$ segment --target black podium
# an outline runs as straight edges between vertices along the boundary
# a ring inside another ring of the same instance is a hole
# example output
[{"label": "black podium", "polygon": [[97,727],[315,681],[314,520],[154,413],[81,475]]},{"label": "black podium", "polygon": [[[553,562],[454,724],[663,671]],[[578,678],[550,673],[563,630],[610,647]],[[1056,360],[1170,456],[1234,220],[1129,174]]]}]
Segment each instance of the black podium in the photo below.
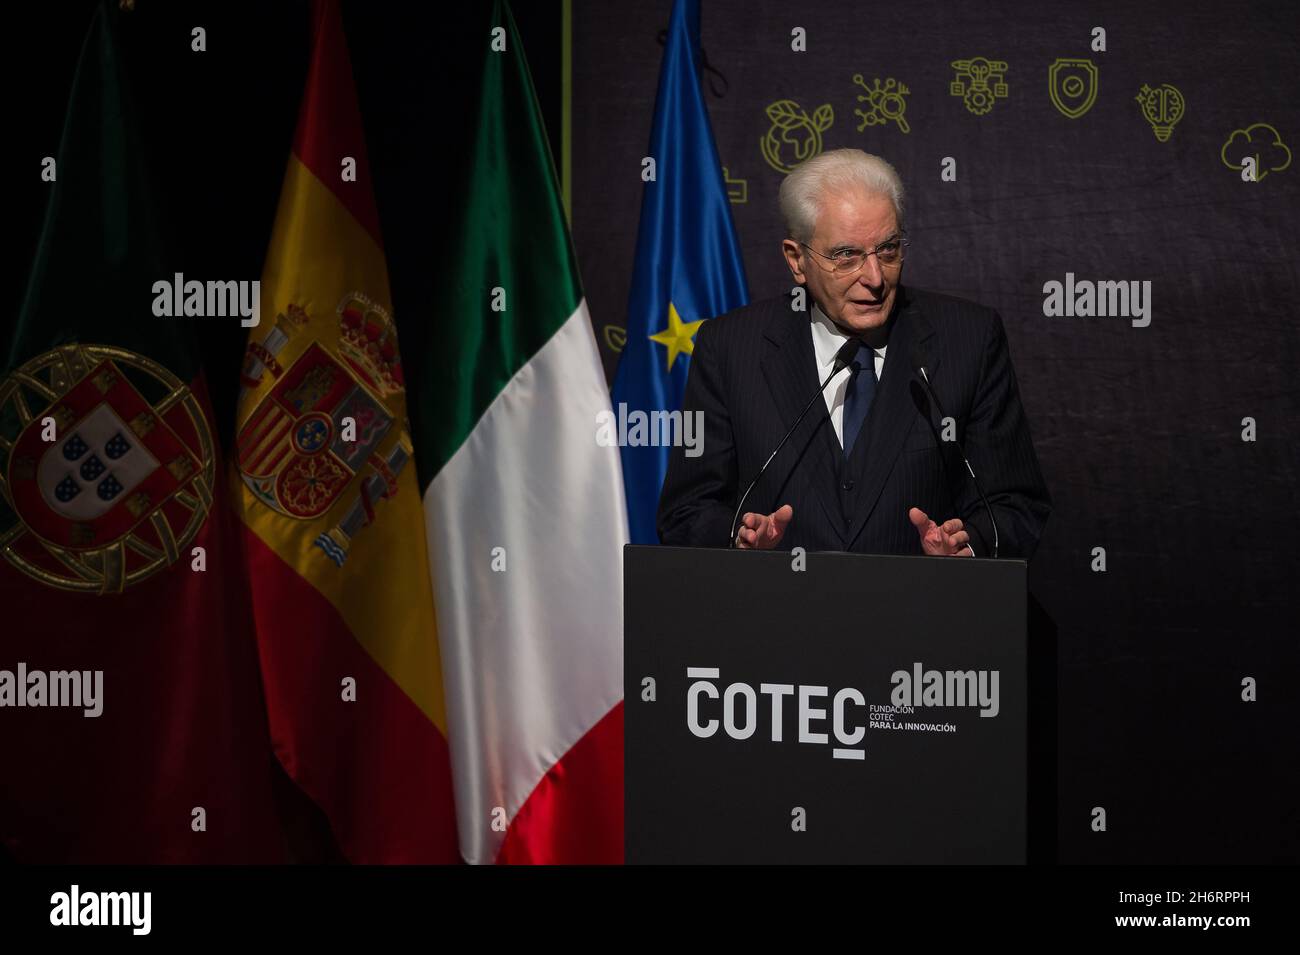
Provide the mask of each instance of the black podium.
[{"label": "black podium", "polygon": [[625,830],[627,863],[1024,863],[1027,837],[1026,566],[1022,561],[627,546],[625,553]]}]

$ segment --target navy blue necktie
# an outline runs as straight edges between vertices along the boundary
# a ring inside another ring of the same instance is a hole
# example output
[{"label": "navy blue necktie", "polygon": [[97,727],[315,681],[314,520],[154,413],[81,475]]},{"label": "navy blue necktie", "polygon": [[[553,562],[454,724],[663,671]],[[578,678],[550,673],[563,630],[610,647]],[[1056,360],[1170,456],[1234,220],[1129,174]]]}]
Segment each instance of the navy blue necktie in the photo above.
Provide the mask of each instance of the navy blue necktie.
[{"label": "navy blue necktie", "polygon": [[844,457],[848,459],[868,413],[875,393],[877,382],[874,370],[874,354],[870,349],[864,348],[851,364],[852,373],[846,390],[842,426]]}]

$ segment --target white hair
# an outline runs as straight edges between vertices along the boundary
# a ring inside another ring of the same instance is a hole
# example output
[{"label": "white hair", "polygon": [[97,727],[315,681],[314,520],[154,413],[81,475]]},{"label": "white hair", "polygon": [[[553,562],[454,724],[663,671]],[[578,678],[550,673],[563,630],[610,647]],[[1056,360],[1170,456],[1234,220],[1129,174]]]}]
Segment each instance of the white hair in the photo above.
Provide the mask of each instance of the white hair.
[{"label": "white hair", "polygon": [[870,194],[883,196],[892,202],[899,228],[903,226],[904,188],[896,170],[884,159],[855,148],[841,148],[822,153],[802,163],[783,180],[779,193],[779,205],[790,238],[805,243],[811,240],[822,204],[827,197],[850,187],[863,188]]}]

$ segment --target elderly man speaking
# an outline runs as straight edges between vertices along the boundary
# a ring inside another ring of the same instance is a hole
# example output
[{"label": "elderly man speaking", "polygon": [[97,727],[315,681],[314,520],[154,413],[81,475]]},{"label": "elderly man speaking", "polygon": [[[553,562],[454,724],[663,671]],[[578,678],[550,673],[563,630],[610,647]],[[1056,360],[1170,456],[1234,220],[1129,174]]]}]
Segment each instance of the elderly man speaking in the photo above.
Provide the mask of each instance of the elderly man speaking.
[{"label": "elderly man speaking", "polygon": [[660,541],[672,545],[853,551],[863,553],[1030,558],[1051,508],[1023,411],[1000,316],[988,307],[901,284],[908,242],[903,226],[904,190],[890,163],[856,149],[838,149],[811,158],[786,177],[779,194],[788,237],[781,243],[786,262],[801,291],[743,307],[701,325],[695,343],[682,411],[704,413],[703,453],[691,458],[675,447],[659,502],[657,521]]}]

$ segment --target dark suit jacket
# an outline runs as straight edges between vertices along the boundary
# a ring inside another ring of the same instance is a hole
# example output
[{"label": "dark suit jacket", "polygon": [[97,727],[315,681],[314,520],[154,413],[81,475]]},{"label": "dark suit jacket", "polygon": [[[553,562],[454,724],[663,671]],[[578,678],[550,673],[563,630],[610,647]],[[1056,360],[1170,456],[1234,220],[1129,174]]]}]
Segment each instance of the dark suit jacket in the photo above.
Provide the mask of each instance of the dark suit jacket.
[{"label": "dark suit jacket", "polygon": [[[743,510],[767,514],[790,503],[794,516],[779,547],[885,554],[921,554],[920,539],[906,514],[916,505],[938,523],[956,516],[964,521],[977,557],[991,556],[993,536],[989,519],[953,442],[941,441],[943,422],[914,380],[912,356],[918,342],[924,350],[930,382],[944,412],[955,419],[958,436],[996,514],[1001,557],[1031,557],[1051,508],[1024,414],[1000,316],[990,308],[944,295],[900,286],[882,374],[870,411],[847,463],[821,396],[751,493]],[[819,385],[807,309],[793,312],[790,294],[749,305],[704,323],[697,332],[684,399],[683,412],[703,411],[703,448],[699,457],[687,457],[683,447],[674,447],[658,508],[658,533],[662,544],[726,547],[737,500]]]}]

